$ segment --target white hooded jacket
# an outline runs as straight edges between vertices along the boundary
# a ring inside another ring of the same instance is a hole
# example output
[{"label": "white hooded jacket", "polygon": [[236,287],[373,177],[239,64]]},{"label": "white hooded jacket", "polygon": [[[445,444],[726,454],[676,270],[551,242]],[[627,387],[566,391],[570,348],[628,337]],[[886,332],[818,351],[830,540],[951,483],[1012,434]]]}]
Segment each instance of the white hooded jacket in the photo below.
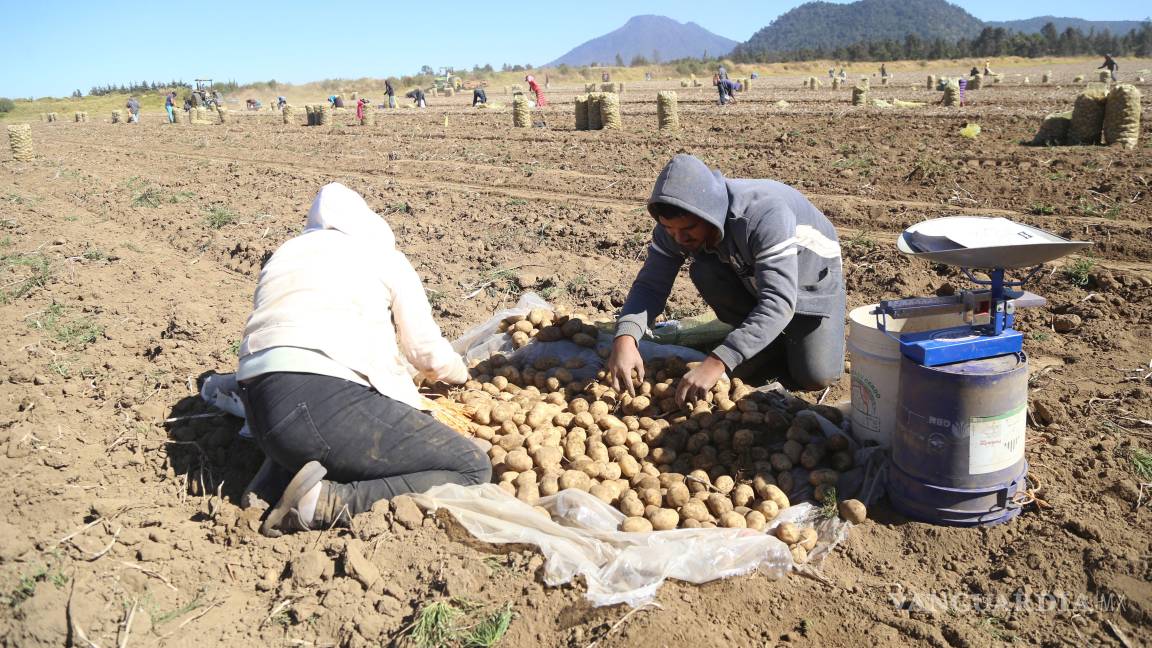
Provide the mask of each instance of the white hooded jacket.
[{"label": "white hooded jacket", "polygon": [[420,409],[420,397],[404,360],[430,379],[459,383],[467,380],[467,368],[436,325],[420,279],[405,255],[395,248],[395,237],[385,220],[371,210],[360,195],[341,184],[332,182],[321,189],[311,207],[304,232],[281,245],[262,269],[240,351],[240,358],[281,346],[315,350],[365,378],[379,393]]}]

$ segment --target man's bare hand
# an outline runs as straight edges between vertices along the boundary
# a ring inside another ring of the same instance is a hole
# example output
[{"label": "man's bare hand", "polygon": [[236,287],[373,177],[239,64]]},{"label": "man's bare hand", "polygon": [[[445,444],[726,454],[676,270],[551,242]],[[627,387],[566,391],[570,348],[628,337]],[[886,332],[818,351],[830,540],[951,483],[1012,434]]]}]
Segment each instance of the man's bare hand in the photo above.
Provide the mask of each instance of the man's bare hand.
[{"label": "man's bare hand", "polygon": [[709,355],[704,361],[684,375],[679,381],[676,393],[676,402],[681,406],[705,399],[708,392],[714,387],[725,372],[726,368],[723,362],[713,355]]},{"label": "man's bare hand", "polygon": [[[636,392],[636,385],[644,380],[644,365],[642,357],[638,349],[638,343],[634,338],[628,335],[622,335],[615,338],[611,355],[608,358],[606,367],[612,388],[618,392],[625,390],[633,396]],[[637,382],[632,381],[635,374]]]}]

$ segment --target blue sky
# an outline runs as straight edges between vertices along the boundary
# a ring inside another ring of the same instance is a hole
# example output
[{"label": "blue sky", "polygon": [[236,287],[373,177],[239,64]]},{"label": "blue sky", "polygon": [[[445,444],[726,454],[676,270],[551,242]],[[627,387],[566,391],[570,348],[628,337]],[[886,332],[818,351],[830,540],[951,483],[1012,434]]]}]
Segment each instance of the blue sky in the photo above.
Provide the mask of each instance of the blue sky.
[{"label": "blue sky", "polygon": [[[327,78],[377,77],[413,73],[423,65],[466,67],[476,64],[547,63],[584,41],[616,29],[634,15],[652,13],[695,22],[720,35],[742,41],[782,13],[802,3],[798,0],[725,1],[673,0],[630,2],[508,2],[501,0],[473,0],[469,2],[307,2],[292,0],[226,3],[161,0],[126,2],[122,0],[30,2],[23,0],[0,0],[0,97],[59,96],[101,84],[206,77],[222,80],[307,82]],[[962,0],[956,3],[983,20],[1007,20],[1047,14],[1105,20],[1142,20],[1152,13],[1145,2],[1122,0],[1099,4],[1067,0]]]}]

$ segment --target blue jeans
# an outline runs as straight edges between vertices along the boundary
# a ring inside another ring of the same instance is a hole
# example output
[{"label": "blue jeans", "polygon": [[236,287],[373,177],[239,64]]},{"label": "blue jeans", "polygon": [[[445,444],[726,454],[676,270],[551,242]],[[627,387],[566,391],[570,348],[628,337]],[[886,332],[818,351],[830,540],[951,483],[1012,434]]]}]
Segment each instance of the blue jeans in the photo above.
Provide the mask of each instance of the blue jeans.
[{"label": "blue jeans", "polygon": [[396,104],[395,97],[394,95],[388,95],[388,102],[389,108],[393,109],[396,108]]},{"label": "blue jeans", "polygon": [[288,477],[310,461],[319,461],[328,471],[330,501],[339,504],[328,508],[335,515],[346,505],[350,515],[370,510],[374,502],[408,493],[421,492],[446,482],[467,485],[486,483],[491,479],[491,462],[474,442],[435,420],[431,415],[383,395],[369,387],[337,378],[314,374],[279,372],[260,375],[239,385],[253,438]]},{"label": "blue jeans", "polygon": [[[733,376],[756,383],[780,378],[788,387],[809,390],[821,389],[837,381],[843,373],[845,342],[845,305],[841,300],[838,311],[826,317],[796,314],[781,334],[762,351],[748,359],[731,372]],[[713,254],[703,254],[694,258],[689,270],[689,276],[704,300],[714,311],[719,320],[734,327],[739,327],[757,304],[757,299],[748,291],[735,271]]]},{"label": "blue jeans", "polygon": [[169,123],[175,123],[174,107],[171,105],[166,105],[165,107],[168,117]]}]

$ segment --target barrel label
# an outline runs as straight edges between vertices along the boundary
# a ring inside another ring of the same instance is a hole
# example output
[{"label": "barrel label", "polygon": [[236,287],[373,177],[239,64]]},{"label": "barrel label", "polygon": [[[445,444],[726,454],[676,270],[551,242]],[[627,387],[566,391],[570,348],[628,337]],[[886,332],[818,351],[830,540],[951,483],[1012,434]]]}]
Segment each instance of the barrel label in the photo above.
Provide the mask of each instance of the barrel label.
[{"label": "barrel label", "polygon": [[852,387],[851,401],[854,412],[853,424],[874,435],[879,432],[880,424],[878,413],[879,389],[869,380],[861,376],[854,374],[851,381]]},{"label": "barrel label", "polygon": [[998,416],[971,418],[969,422],[969,474],[974,475],[993,473],[1010,467],[1022,460],[1024,456],[1026,425],[1026,403],[1013,410]]}]

